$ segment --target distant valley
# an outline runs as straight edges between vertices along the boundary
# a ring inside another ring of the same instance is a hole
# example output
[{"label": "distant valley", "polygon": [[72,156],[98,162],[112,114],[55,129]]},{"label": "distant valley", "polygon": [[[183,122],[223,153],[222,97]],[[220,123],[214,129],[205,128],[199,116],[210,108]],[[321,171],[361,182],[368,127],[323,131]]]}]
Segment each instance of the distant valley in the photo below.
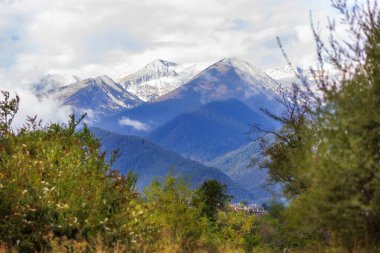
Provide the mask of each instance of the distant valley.
[{"label": "distant valley", "polygon": [[170,172],[177,176],[182,177],[188,180],[192,187],[200,186],[202,182],[208,179],[215,179],[228,186],[228,193],[234,196],[234,201],[239,201],[243,200],[250,201],[255,201],[256,199],[254,194],[243,187],[221,171],[215,168],[205,166],[200,163],[185,158],[171,151],[167,150],[148,140],[139,137],[131,136],[124,136],[100,129],[94,128],[92,130],[97,138],[102,139],[102,149],[110,155],[110,151],[118,149],[120,153],[113,166],[124,174],[131,169],[138,177],[138,188],[142,191],[154,179],[161,179]]}]

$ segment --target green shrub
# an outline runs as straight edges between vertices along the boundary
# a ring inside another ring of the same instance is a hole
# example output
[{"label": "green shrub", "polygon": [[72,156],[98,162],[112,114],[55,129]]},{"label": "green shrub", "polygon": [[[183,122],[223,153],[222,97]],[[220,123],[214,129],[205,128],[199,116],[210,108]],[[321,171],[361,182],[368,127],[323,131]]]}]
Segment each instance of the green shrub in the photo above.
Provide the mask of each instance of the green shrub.
[{"label": "green shrub", "polygon": [[43,126],[36,122],[35,118],[30,118],[25,126],[16,131],[11,129],[11,122],[18,109],[18,98],[10,99],[9,93],[3,92],[4,99],[0,105],[1,126],[0,132],[0,240],[7,244],[7,248],[15,247],[24,252],[49,250],[51,241],[57,238],[65,237],[70,240],[90,240],[100,235],[105,245],[111,246],[120,241],[132,249],[148,239],[154,232],[154,228],[143,221],[147,220],[146,205],[140,201],[134,187],[137,179],[131,174],[122,176],[117,172],[110,169],[110,164],[105,159],[105,154],[99,152],[100,142],[94,138],[86,126],[77,129],[80,122],[72,116],[69,124],[50,124]]}]

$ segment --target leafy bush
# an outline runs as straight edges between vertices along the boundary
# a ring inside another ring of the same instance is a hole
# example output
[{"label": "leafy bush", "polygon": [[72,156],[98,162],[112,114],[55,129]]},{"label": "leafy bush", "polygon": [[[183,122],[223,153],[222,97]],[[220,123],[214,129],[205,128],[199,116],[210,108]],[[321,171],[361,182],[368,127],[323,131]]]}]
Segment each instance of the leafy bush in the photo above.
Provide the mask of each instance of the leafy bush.
[{"label": "leafy bush", "polygon": [[159,225],[161,242],[164,248],[170,248],[177,247],[176,251],[187,252],[192,252],[197,249],[214,247],[209,237],[211,234],[206,234],[210,227],[207,218],[202,218],[200,210],[197,206],[192,205],[192,199],[194,195],[194,191],[190,190],[188,186],[183,179],[179,179],[169,174],[163,181],[156,180],[146,189],[145,193],[148,199],[148,203],[153,214],[152,216],[156,224]]},{"label": "leafy bush", "polygon": [[134,188],[137,179],[132,175],[121,176],[118,172],[110,170],[110,164],[105,159],[105,154],[99,152],[100,143],[92,135],[85,125],[81,129],[77,128],[81,121],[76,119],[72,116],[69,124],[50,124],[43,126],[34,118],[30,118],[25,126],[17,130],[12,130],[11,124],[18,108],[18,97],[11,99],[8,92],[3,92],[4,98],[0,105],[0,222],[0,241],[5,242],[8,248],[15,247],[22,251],[42,251],[50,249],[50,242],[58,238],[81,241],[85,240],[90,241],[100,235],[104,244],[111,247],[119,241],[132,249],[149,240],[156,230],[148,223],[143,223],[148,215],[146,211],[146,205],[140,201]]}]

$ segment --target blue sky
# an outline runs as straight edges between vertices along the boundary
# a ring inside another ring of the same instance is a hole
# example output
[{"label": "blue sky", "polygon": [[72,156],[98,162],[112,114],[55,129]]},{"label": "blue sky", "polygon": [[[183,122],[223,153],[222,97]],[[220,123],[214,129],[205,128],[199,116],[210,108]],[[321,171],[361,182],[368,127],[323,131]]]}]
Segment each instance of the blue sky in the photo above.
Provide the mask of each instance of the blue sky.
[{"label": "blue sky", "polygon": [[0,0],[0,80],[9,83],[27,83],[47,73],[73,74],[83,78],[105,74],[117,78],[143,66],[150,61],[159,58],[176,62],[209,62],[232,56],[244,59],[260,68],[266,68],[284,65],[285,62],[276,43],[276,36],[280,36],[291,59],[296,64],[307,67],[315,60],[314,47],[309,21],[309,11],[312,11],[315,19],[325,25],[327,16],[333,17],[337,14],[331,9],[329,0],[312,1],[308,0],[162,0],[47,0]]}]

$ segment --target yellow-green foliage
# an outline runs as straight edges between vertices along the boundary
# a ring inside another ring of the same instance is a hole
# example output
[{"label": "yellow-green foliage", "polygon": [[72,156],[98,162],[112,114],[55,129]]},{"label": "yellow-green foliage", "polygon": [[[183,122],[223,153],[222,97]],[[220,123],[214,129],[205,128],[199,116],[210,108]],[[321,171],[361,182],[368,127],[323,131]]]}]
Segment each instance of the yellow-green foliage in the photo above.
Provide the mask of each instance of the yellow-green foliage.
[{"label": "yellow-green foliage", "polygon": [[[199,189],[193,191],[188,188],[184,181],[170,175],[161,181],[154,181],[149,188],[146,189],[146,194],[154,223],[159,226],[159,249],[164,252],[277,252],[280,248],[280,243],[271,245],[266,245],[262,244],[264,238],[271,242],[282,239],[279,232],[264,232],[265,228],[274,230],[278,228],[278,220],[274,217],[267,215],[263,217],[258,217],[252,214],[249,214],[244,211],[220,210],[213,218],[204,212],[204,204],[197,198]],[[268,233],[272,236],[269,240]]]},{"label": "yellow-green foliage", "polygon": [[216,222],[218,234],[220,235],[221,239],[225,245],[228,245],[234,248],[238,248],[245,249],[249,252],[251,249],[259,243],[259,239],[255,234],[255,221],[256,219],[254,215],[247,214],[246,212],[238,211],[234,212],[230,211],[222,211],[218,213]]},{"label": "yellow-green foliage", "polygon": [[[87,128],[76,129],[79,122],[72,118],[68,125],[51,124],[44,127],[39,126],[34,119],[30,119],[28,125],[17,131],[12,131],[7,121],[3,119],[0,138],[0,240],[6,243],[7,247],[16,247],[21,250],[34,250],[39,251],[49,249],[51,240],[58,240],[62,237],[79,241],[86,240],[90,241],[100,234],[104,244],[110,247],[117,242],[121,242],[130,248],[134,248],[150,240],[150,235],[154,233],[154,229],[146,220],[148,214],[145,204],[139,200],[134,189],[135,179],[132,175],[122,176],[117,172],[110,170],[110,165],[105,159],[105,155],[99,152],[99,142],[95,140]],[[1,108],[4,115],[8,113],[8,118],[12,118],[12,100],[5,99]],[[14,114],[18,106],[13,106]],[[8,108],[8,112],[3,111]]]},{"label": "yellow-green foliage", "polygon": [[170,175],[165,178],[163,182],[158,181],[154,181],[149,188],[145,192],[148,199],[148,204],[153,215],[154,222],[159,226],[160,232],[160,238],[162,241],[162,246],[165,248],[177,245],[178,251],[189,252],[202,249],[206,250],[214,247],[213,242],[213,234],[209,232],[210,224],[206,217],[201,216],[200,208],[191,204],[194,193],[184,181]]}]

